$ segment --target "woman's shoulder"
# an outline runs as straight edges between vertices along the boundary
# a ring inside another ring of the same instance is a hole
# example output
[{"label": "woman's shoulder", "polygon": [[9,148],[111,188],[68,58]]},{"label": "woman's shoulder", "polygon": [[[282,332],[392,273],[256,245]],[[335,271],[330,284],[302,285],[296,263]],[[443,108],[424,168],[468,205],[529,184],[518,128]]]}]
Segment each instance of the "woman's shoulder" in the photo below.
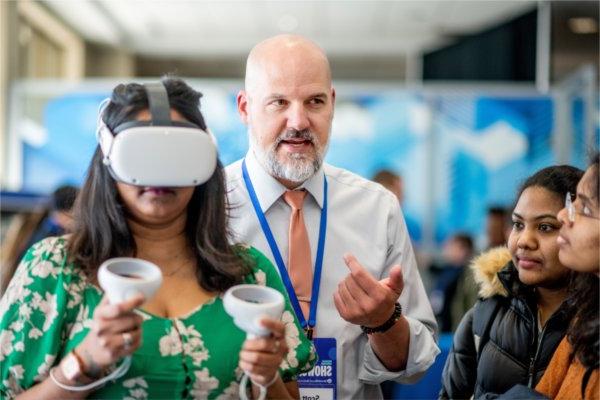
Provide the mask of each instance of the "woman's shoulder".
[{"label": "woman's shoulder", "polygon": [[261,252],[257,249],[245,243],[238,243],[234,245],[234,246],[239,256],[244,259],[244,260],[252,270],[259,269],[263,269],[267,265],[272,265],[268,258]]},{"label": "woman's shoulder", "polygon": [[26,252],[21,261],[30,267],[43,270],[50,268],[54,270],[50,272],[60,272],[66,274],[70,274],[80,272],[80,268],[78,268],[69,260],[68,253],[68,241],[69,235],[62,235],[64,236],[49,237],[41,240],[32,245]]},{"label": "woman's shoulder", "polygon": [[249,283],[267,284],[267,279],[269,280],[274,276],[278,276],[278,275],[271,261],[260,251],[254,247],[246,244],[236,244],[238,250],[247,263],[250,269],[250,272],[246,279]]},{"label": "woman's shoulder", "polygon": [[67,236],[60,236],[58,237],[49,237],[37,242],[30,247],[22,258],[7,290],[11,287],[36,287],[40,289],[45,288],[49,291],[51,287],[57,286],[54,291],[68,290],[72,284],[79,284],[86,280],[82,270],[69,261],[67,250]]},{"label": "woman's shoulder", "polygon": [[[88,287],[79,270],[75,271],[67,260],[67,242],[65,237],[51,237],[40,241],[31,246],[21,261],[4,294],[0,301],[0,335],[4,340],[0,358],[5,357],[4,363],[0,369],[0,397],[13,387],[26,388],[45,378],[48,370],[59,355],[65,340],[70,340],[88,326],[89,309],[83,306],[85,297],[82,292]],[[21,369],[18,375],[13,374],[17,367]]]},{"label": "woman's shoulder", "polygon": [[57,237],[49,237],[41,240],[33,244],[27,251],[20,262],[30,269],[34,268],[44,275],[46,271],[47,273],[55,272],[52,270],[62,267],[64,267],[67,262],[67,240],[65,236],[61,236]]},{"label": "woman's shoulder", "polygon": [[34,251],[39,253],[44,252],[48,252],[55,253],[59,252],[66,251],[67,243],[67,234],[62,236],[53,236],[45,238],[33,244],[27,252]]}]

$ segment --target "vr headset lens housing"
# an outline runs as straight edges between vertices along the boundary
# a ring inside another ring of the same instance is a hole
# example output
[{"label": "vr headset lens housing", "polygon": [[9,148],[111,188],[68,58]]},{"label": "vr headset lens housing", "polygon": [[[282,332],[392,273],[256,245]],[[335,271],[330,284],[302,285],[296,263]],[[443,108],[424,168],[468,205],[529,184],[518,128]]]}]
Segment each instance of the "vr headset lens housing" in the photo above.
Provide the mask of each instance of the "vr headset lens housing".
[{"label": "vr headset lens housing", "polygon": [[[156,84],[149,90],[150,85],[145,85],[149,99],[152,121],[129,121],[118,126],[113,134],[103,121],[101,109],[97,137],[104,156],[104,162],[114,179],[124,183],[140,186],[169,187],[196,186],[205,183],[213,175],[217,162],[217,153],[216,142],[212,134],[191,123],[165,120],[165,107],[167,117],[171,114],[166,90],[162,84]],[[161,120],[157,121],[155,115],[161,115]],[[157,105],[163,108],[156,112]],[[156,100],[157,95],[162,98]]]}]

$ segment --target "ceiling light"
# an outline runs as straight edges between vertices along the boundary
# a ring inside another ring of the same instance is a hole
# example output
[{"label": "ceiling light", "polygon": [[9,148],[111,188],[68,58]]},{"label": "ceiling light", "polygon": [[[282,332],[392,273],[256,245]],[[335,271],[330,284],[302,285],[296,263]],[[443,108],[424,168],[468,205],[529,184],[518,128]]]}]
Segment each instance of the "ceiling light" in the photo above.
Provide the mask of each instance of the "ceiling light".
[{"label": "ceiling light", "polygon": [[574,18],[569,18],[567,22],[569,27],[571,31],[577,34],[592,34],[598,32],[598,22],[594,18],[588,17],[576,17]]}]

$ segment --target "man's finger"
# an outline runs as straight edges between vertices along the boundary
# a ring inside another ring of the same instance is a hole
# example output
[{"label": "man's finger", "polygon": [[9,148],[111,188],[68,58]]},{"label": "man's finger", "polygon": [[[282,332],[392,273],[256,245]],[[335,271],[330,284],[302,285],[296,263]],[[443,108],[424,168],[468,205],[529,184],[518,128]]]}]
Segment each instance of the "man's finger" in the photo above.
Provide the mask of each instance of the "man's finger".
[{"label": "man's finger", "polygon": [[335,293],[334,294],[334,303],[340,315],[343,319],[348,316],[348,312],[347,311],[346,306],[342,300],[338,292],[337,292]]},{"label": "man's finger", "polygon": [[389,278],[386,283],[388,287],[394,291],[399,294],[402,292],[404,286],[402,269],[400,265],[394,265],[390,270]]},{"label": "man's finger", "polygon": [[364,291],[368,293],[373,290],[374,290],[379,286],[379,282],[359,263],[355,256],[347,252],[344,256],[344,260],[356,282]]},{"label": "man's finger", "polygon": [[370,303],[372,300],[369,294],[365,292],[363,288],[358,284],[353,276],[349,275],[344,281],[345,284],[349,292],[352,296],[358,303],[365,304]]},{"label": "man's finger", "polygon": [[348,290],[344,280],[338,286],[338,290],[337,292],[345,305],[346,309],[352,311],[362,311],[362,310],[359,304]]}]

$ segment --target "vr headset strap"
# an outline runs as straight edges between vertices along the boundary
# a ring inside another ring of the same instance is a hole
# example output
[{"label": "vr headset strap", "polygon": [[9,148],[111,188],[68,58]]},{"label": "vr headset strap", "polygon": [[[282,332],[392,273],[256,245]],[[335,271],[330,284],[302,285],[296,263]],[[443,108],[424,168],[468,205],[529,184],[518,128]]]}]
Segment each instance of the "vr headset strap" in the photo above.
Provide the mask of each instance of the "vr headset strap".
[{"label": "vr headset strap", "polygon": [[170,116],[170,105],[167,91],[163,84],[164,83],[148,83],[143,85],[147,93],[150,111],[152,119],[152,126],[171,126],[172,122]]}]

